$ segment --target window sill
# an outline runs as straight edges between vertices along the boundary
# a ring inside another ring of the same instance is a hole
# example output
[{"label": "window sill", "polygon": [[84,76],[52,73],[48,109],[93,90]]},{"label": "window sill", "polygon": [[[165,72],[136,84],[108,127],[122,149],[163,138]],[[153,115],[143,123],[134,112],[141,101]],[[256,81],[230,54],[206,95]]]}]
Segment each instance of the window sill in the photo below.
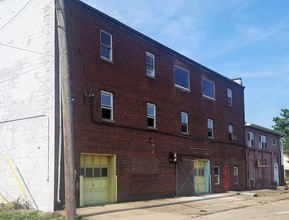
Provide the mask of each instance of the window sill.
[{"label": "window sill", "polygon": [[149,78],[155,80],[157,79],[155,78],[157,77],[146,74],[147,78]]},{"label": "window sill", "polygon": [[155,127],[147,126],[148,129],[153,130],[157,130],[157,128]]},{"label": "window sill", "polygon": [[207,99],[212,101],[216,101],[216,99],[212,97],[204,95],[202,96]]},{"label": "window sill", "polygon": [[180,86],[176,84],[175,83],[175,87],[182,90],[182,91],[187,92],[191,92],[191,90],[187,88]]},{"label": "window sill", "polygon": [[187,132],[182,132],[182,135],[184,135],[188,136],[190,134]]},{"label": "window sill", "polygon": [[101,118],[101,121],[104,122],[110,123],[114,123],[114,120]]},{"label": "window sill", "polygon": [[101,60],[105,61],[109,63],[113,64],[113,61],[104,57],[101,57]]}]

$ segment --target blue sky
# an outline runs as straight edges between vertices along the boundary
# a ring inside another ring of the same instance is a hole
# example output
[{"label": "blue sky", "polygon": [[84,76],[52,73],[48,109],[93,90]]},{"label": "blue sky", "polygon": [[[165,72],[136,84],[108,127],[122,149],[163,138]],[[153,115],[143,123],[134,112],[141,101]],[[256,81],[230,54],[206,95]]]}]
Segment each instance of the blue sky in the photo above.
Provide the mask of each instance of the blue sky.
[{"label": "blue sky", "polygon": [[281,108],[289,108],[289,1],[285,0],[185,0],[159,0],[155,1],[141,0],[82,0],[88,4],[176,51],[229,78],[242,77],[245,88],[245,103],[246,121],[270,128],[273,124],[272,118],[280,115]]}]

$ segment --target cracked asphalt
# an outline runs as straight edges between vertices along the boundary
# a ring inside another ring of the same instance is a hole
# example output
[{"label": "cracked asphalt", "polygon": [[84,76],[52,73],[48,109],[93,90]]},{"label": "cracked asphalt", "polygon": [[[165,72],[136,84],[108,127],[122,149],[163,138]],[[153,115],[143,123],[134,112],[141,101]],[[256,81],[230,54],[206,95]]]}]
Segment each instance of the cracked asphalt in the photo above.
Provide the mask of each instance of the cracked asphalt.
[{"label": "cracked asphalt", "polygon": [[[208,219],[252,219],[289,219],[289,190],[257,190],[259,191],[237,192],[233,192],[187,197],[172,198],[135,202],[109,204],[101,206],[87,207],[77,209],[77,214],[82,216],[90,220],[112,220],[116,219],[121,220],[155,220],[169,220]],[[62,210],[60,213],[64,213]]]}]

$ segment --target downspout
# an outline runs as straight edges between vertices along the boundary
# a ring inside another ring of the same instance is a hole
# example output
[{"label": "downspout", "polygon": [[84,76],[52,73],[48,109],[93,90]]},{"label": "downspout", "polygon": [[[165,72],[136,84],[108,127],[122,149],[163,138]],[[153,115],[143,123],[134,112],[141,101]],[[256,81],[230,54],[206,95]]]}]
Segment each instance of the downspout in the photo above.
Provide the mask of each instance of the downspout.
[{"label": "downspout", "polygon": [[248,151],[246,143],[247,143],[247,137],[245,125],[245,105],[244,101],[245,103],[244,96],[244,86],[243,88],[243,94],[242,92],[243,98],[243,104],[244,102],[243,107],[243,129],[244,139],[243,137],[244,145],[245,161],[245,174],[246,190],[250,189],[249,188],[249,180],[248,178],[249,174],[248,176],[249,171],[248,166],[249,161],[248,158]]},{"label": "downspout", "polygon": [[60,193],[61,173],[61,166],[62,148],[62,106],[61,91],[62,93],[61,86],[61,77],[59,77],[59,143],[58,161],[58,174],[57,191],[57,202],[60,203],[61,203],[60,197]]}]

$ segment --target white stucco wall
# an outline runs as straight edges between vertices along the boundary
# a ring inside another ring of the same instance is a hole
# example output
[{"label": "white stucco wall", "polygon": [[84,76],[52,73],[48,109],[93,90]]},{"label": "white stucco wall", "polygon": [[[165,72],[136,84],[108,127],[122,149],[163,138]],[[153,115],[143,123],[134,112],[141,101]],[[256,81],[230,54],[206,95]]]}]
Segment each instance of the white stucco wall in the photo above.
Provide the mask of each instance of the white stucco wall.
[{"label": "white stucco wall", "polygon": [[55,93],[54,54],[55,34],[54,29],[55,25],[54,0],[2,0],[0,3],[0,154],[0,192],[7,200],[11,201],[21,198],[28,202],[35,208],[45,211],[53,211],[54,191],[54,153]]}]

